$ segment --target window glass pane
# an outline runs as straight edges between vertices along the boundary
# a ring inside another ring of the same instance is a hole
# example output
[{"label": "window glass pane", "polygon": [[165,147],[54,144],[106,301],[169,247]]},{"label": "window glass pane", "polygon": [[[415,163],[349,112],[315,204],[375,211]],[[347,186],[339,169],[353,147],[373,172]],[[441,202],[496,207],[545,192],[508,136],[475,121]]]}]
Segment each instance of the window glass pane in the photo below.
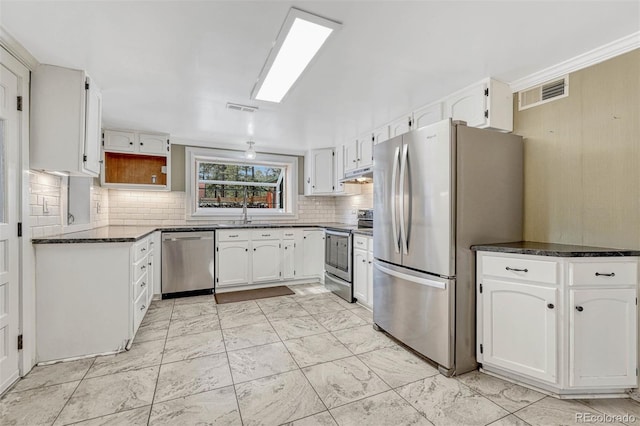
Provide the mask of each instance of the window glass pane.
[{"label": "window glass pane", "polygon": [[276,209],[280,209],[284,208],[283,203],[282,183],[277,188],[258,186],[226,184],[213,184],[200,182],[198,186],[198,208],[242,208],[244,204],[246,187],[246,196],[247,208]]},{"label": "window glass pane", "polygon": [[247,182],[277,184],[284,169],[279,167],[260,165],[240,165],[217,163],[207,163],[199,163],[199,180],[214,181]]}]

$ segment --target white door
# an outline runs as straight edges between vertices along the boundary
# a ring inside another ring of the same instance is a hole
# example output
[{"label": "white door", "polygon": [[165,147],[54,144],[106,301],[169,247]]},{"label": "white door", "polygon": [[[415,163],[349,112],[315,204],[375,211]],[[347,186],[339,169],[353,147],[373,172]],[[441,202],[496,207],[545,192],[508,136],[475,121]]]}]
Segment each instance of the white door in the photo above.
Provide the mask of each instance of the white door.
[{"label": "white door", "polygon": [[450,117],[454,120],[461,120],[466,122],[469,127],[486,127],[489,118],[484,115],[487,110],[487,97],[485,93],[488,84],[483,83],[461,92],[456,93],[446,100],[446,118]]},{"label": "white door", "polygon": [[352,140],[354,141],[344,144],[344,171],[347,172],[354,170],[358,167],[358,145],[357,140]]},{"label": "white door", "polygon": [[367,304],[369,299],[367,277],[368,274],[367,251],[357,249],[353,251],[353,267],[354,273],[353,277],[354,283],[354,296],[360,303]]},{"label": "white door", "polygon": [[553,288],[504,281],[484,280],[482,284],[482,322],[483,338],[482,343],[484,364],[491,365],[551,383],[557,383],[556,365],[557,313],[557,289]]},{"label": "white door", "polygon": [[411,118],[407,116],[404,116],[397,119],[390,123],[389,128],[389,137],[392,138],[399,135],[409,132],[411,129],[410,121],[411,123]]},{"label": "white door", "polygon": [[312,276],[319,277],[323,275],[324,265],[324,231],[320,230],[311,230],[309,231],[304,231],[303,236],[303,275],[307,277]]},{"label": "white door", "polygon": [[252,259],[252,282],[275,281],[281,279],[280,256],[281,245],[279,240],[265,240],[263,241],[253,241],[252,244],[253,248]]},{"label": "white door", "polygon": [[17,101],[18,97],[19,79],[7,66],[9,58],[5,57],[5,51],[0,49],[1,54],[0,79],[0,394],[19,377],[18,362],[18,349],[17,342],[19,331],[19,255],[19,247],[17,233],[20,179],[19,175],[20,171],[19,156],[20,138],[19,134],[20,120]]},{"label": "white door", "polygon": [[116,131],[108,130],[104,130],[104,146],[105,150],[128,152],[135,152],[135,133],[131,132]]},{"label": "white door", "polygon": [[365,167],[369,166],[373,164],[373,139],[372,134],[367,134],[358,139],[358,167]]},{"label": "white door", "polygon": [[333,166],[334,158],[334,150],[329,148],[330,149],[321,149],[312,151],[312,194],[324,194],[333,192],[334,180]]},{"label": "white door", "polygon": [[87,173],[97,177],[100,172],[100,157],[101,135],[101,126],[102,104],[101,92],[97,86],[91,79],[87,77],[88,90],[86,90],[86,110],[85,127],[84,150],[83,168]]},{"label": "white door", "polygon": [[416,129],[435,123],[442,120],[442,103],[438,103],[423,107],[413,112],[413,128]]},{"label": "white door", "polygon": [[169,147],[169,143],[168,139],[166,135],[140,134],[138,135],[139,151],[141,153],[151,154],[167,156],[168,155]]},{"label": "white door", "polygon": [[282,271],[283,279],[287,280],[295,278],[295,261],[296,257],[295,254],[296,248],[294,240],[284,240],[282,244]]},{"label": "white door", "polygon": [[374,140],[374,144],[377,144],[385,141],[389,139],[389,126],[387,125],[376,129],[374,129],[373,134]]},{"label": "white door", "polygon": [[[249,280],[249,243],[246,241],[240,242],[233,241],[229,242],[219,242],[217,254],[218,258],[216,273],[217,273],[216,287],[221,287],[244,284],[247,284]],[[221,268],[219,265],[224,265],[227,267]]]},{"label": "white door", "polygon": [[637,383],[636,369],[637,365],[636,348],[636,289],[604,289],[588,290],[570,290],[570,385],[578,387],[587,386],[610,387],[635,387]]}]

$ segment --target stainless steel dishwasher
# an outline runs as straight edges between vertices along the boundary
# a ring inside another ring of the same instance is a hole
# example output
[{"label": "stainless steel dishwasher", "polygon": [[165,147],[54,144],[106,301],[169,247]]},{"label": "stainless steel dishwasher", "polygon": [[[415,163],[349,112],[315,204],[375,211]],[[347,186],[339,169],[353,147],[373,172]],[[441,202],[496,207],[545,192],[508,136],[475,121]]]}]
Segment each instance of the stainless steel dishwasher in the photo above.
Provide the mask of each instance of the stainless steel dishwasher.
[{"label": "stainless steel dishwasher", "polygon": [[178,293],[191,292],[211,292],[214,287],[214,231],[205,232],[162,232],[162,266],[161,289],[163,297],[171,295],[176,297]]}]

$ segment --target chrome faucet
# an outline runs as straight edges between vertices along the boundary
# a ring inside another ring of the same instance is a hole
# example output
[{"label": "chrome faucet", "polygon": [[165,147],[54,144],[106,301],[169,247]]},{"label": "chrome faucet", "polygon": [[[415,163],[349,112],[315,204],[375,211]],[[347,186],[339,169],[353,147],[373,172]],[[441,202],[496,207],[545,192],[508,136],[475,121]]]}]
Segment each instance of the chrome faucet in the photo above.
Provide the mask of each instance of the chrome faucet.
[{"label": "chrome faucet", "polygon": [[243,198],[243,224],[247,224],[252,222],[248,219],[247,199],[247,188],[245,185],[244,189]]}]

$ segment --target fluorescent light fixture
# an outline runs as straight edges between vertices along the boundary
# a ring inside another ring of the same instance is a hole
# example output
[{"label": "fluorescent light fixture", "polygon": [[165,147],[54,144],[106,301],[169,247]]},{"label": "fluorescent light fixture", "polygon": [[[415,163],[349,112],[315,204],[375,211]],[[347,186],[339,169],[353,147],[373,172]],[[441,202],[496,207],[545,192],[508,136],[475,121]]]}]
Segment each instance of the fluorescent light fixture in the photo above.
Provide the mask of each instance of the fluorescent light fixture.
[{"label": "fluorescent light fixture", "polygon": [[295,8],[291,8],[279,33],[272,49],[252,91],[251,99],[273,102],[280,102],[294,84],[328,38],[336,29],[340,28],[341,24]]}]

